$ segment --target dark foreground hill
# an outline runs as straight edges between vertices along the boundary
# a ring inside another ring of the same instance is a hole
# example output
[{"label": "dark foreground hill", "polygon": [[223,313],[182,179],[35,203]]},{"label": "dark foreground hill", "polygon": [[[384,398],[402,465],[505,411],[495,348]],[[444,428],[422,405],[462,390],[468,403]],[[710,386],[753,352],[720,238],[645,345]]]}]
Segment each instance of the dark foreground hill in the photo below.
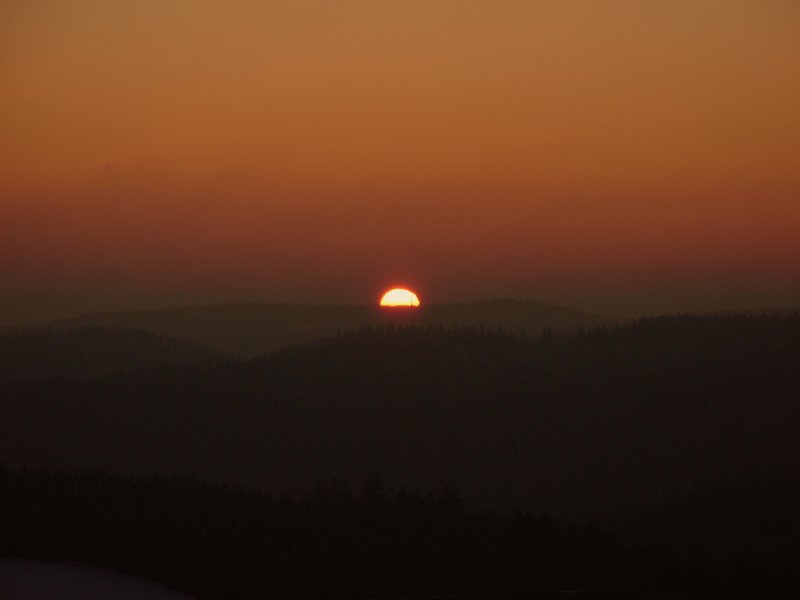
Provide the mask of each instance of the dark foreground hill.
[{"label": "dark foreground hill", "polygon": [[74,328],[27,331],[21,330],[0,334],[0,379],[37,379],[50,377],[81,378],[169,365],[210,365],[228,358],[221,353],[191,342],[173,339],[140,331],[104,327],[85,326]]},{"label": "dark foreground hill", "polygon": [[[369,328],[248,361],[207,368],[163,369],[87,381],[8,382],[0,395],[0,460],[12,465],[91,468],[135,472],[159,470],[248,485],[270,491],[307,489],[314,480],[335,477],[351,482],[361,481],[367,473],[380,473],[391,489],[423,490],[448,485],[460,490],[469,506],[544,509],[564,516],[605,515],[605,522],[619,524],[619,515],[635,515],[642,527],[657,535],[681,527],[688,545],[704,523],[703,536],[732,551],[738,549],[797,564],[798,515],[785,500],[798,483],[800,412],[800,317],[719,317],[654,318],[615,328],[561,336],[546,334],[535,338],[487,331],[422,328]],[[723,519],[704,518],[715,507],[727,512]]]},{"label": "dark foreground hill", "polygon": [[[599,316],[551,304],[534,301],[487,300],[469,303],[454,303],[427,305],[415,310],[389,310],[371,306],[318,306],[295,304],[229,304],[143,311],[99,313],[57,323],[57,326],[89,325],[138,329],[173,338],[188,340],[230,354],[252,357],[286,347],[334,335],[338,332],[370,325],[403,324],[469,327],[502,328],[510,332],[537,335],[546,327],[558,332],[575,331],[581,327],[587,328],[610,324],[609,320]],[[53,326],[44,323],[36,328]]]},{"label": "dark foreground hill", "polygon": [[[254,491],[164,477],[125,477],[117,475],[0,469],[0,596],[3,590],[3,557],[80,562],[156,580],[201,598],[303,598],[378,598],[525,599],[548,600],[576,596],[585,600],[620,600],[713,598],[788,597],[800,581],[779,566],[742,561],[727,566],[713,565],[701,551],[681,556],[662,544],[628,545],[588,524],[562,526],[546,514],[479,512],[466,509],[453,489],[423,495],[404,492],[388,494],[377,477],[370,477],[360,494],[337,482],[318,483],[313,492],[299,497],[276,497]],[[109,588],[103,598],[134,598],[134,592],[115,594]],[[57,598],[75,597],[62,584]],[[140,590],[136,598],[157,596],[151,590]]]}]

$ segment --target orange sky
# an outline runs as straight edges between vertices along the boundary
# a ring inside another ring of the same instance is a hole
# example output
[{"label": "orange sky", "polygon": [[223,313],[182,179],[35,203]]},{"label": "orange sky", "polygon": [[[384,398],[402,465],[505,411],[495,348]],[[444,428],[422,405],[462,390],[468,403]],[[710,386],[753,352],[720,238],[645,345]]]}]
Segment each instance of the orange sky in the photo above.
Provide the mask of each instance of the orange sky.
[{"label": "orange sky", "polygon": [[63,311],[183,302],[245,299],[366,303],[395,282],[418,286],[423,301],[499,296],[536,297],[618,314],[744,305],[800,304],[800,3],[790,0],[603,1],[553,0],[229,0],[223,3],[200,0],[5,0],[0,6],[0,282],[0,324],[34,318],[36,304]]}]

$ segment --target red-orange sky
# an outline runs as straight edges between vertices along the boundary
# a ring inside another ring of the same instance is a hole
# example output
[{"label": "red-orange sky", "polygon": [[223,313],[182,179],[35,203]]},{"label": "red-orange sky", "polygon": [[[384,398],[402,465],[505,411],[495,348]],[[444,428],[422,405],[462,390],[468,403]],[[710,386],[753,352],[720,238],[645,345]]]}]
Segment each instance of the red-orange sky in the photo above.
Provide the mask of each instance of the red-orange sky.
[{"label": "red-orange sky", "polygon": [[548,299],[616,315],[663,311],[800,304],[800,3],[793,0],[591,0],[226,0],[4,0],[0,13],[0,325],[86,310],[229,300],[370,303],[392,284],[415,286],[424,302],[503,296]]}]

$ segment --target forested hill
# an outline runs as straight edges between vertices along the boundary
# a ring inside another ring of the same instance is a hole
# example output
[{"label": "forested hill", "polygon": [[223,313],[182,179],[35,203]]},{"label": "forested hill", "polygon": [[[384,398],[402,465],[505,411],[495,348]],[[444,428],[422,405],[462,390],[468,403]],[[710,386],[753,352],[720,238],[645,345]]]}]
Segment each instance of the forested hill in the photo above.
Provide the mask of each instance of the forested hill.
[{"label": "forested hill", "polygon": [[52,377],[81,378],[170,365],[209,365],[228,359],[224,354],[191,342],[173,339],[136,330],[90,326],[34,331],[19,330],[0,334],[0,379],[38,379]]},{"label": "forested hill", "polygon": [[800,454],[795,435],[800,426],[800,317],[727,317],[650,319],[614,329],[600,329],[574,335],[526,337],[490,331],[425,328],[369,328],[249,361],[204,368],[167,368],[87,381],[8,382],[0,386],[0,461],[21,465],[89,467],[143,471],[158,469],[250,484],[270,490],[304,487],[320,476],[359,480],[368,472],[382,473],[389,484],[422,489],[450,484],[478,504],[510,507],[516,504],[569,512],[640,503],[672,494],[796,477]]},{"label": "forested hill", "polygon": [[87,325],[138,329],[156,334],[195,342],[222,352],[248,358],[297,344],[309,342],[347,330],[372,325],[403,324],[444,326],[502,328],[511,332],[524,332],[537,336],[543,328],[564,332],[610,324],[610,320],[597,315],[538,301],[485,300],[474,302],[425,305],[415,310],[388,310],[373,306],[319,306],[296,304],[227,304],[144,311],[97,313],[66,321],[40,324],[34,329]]},{"label": "forested hill", "polygon": [[[663,544],[629,545],[589,524],[561,525],[545,513],[518,512],[514,515],[470,511],[453,489],[417,494],[405,492],[389,493],[376,475],[368,478],[360,493],[339,482],[318,482],[311,494],[278,498],[239,486],[235,488],[163,476],[126,477],[120,475],[12,470],[0,466],[0,593],[11,592],[13,598],[31,598],[2,577],[3,557],[58,561],[78,561],[155,580],[203,599],[314,598],[355,600],[360,598],[547,599],[577,596],[586,600],[707,599],[791,597],[800,579],[777,564],[767,564],[746,560],[715,564],[700,549],[684,555]],[[134,598],[133,591],[125,590],[104,597]],[[57,598],[78,598],[59,585]]]}]

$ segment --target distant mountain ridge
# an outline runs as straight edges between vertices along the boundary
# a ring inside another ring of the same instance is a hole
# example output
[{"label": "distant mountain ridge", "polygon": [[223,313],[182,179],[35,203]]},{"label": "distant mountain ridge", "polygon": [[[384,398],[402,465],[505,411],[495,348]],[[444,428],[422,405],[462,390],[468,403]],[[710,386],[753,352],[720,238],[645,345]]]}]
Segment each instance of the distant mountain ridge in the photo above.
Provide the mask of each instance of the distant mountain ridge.
[{"label": "distant mountain ridge", "polygon": [[173,339],[139,330],[85,325],[80,326],[28,331],[22,330],[0,334],[0,381],[11,379],[38,379],[51,377],[78,378],[101,376],[147,368],[170,366],[207,366],[228,359],[227,355],[189,341]]},{"label": "distant mountain ridge", "polygon": [[425,305],[417,309],[384,309],[374,306],[279,304],[224,304],[166,309],[88,314],[78,318],[30,326],[28,330],[89,325],[135,329],[172,338],[194,342],[221,352],[250,358],[286,347],[309,342],[347,330],[372,325],[383,325],[390,323],[495,329],[538,336],[544,328],[557,332],[569,332],[611,324],[612,320],[601,316],[539,301],[484,300],[465,303],[449,303]]}]

